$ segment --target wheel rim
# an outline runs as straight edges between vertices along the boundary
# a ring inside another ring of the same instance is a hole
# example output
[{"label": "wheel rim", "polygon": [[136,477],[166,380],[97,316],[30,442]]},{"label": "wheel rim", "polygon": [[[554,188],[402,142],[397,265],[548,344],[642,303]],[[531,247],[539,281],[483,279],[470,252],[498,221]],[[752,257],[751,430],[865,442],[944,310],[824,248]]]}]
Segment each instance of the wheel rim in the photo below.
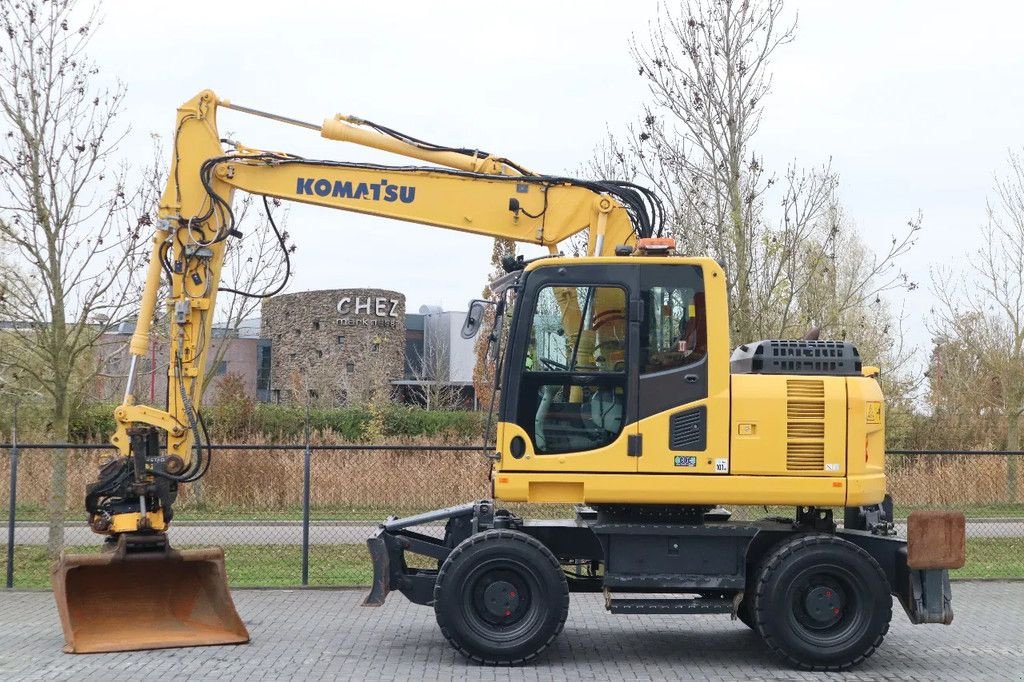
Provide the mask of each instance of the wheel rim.
[{"label": "wheel rim", "polygon": [[531,567],[514,559],[491,559],[476,566],[467,577],[461,605],[465,623],[479,636],[496,642],[516,640],[527,634],[541,622],[545,612],[541,584],[539,578]]},{"label": "wheel rim", "polygon": [[790,583],[786,597],[789,605],[788,620],[791,630],[802,639],[817,648],[827,648],[843,645],[862,636],[869,623],[867,608],[863,595],[867,593],[867,586],[855,575],[843,567],[817,567],[803,571]]}]

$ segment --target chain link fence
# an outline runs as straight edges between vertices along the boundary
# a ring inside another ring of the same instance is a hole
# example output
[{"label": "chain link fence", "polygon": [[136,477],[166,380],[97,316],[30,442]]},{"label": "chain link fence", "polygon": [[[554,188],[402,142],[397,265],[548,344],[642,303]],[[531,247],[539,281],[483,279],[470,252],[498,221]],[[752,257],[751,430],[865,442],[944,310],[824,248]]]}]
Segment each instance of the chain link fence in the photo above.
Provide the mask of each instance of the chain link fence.
[{"label": "chain link fence", "polygon": [[[214,446],[214,460],[207,477],[180,490],[169,538],[177,548],[217,545],[224,547],[229,578],[233,586],[368,586],[372,573],[365,542],[380,520],[453,505],[489,496],[489,461],[482,457],[479,446],[402,443],[375,446],[328,443],[312,439],[308,445],[258,443]],[[955,577],[1024,578],[1024,472],[1024,452],[987,452],[892,451],[888,458],[888,487],[896,502],[897,530],[905,532],[905,515],[916,509],[959,509],[967,513],[968,563]],[[59,547],[76,552],[99,551],[102,539],[87,528],[83,510],[85,485],[94,478],[99,460],[114,453],[105,445],[0,444],[0,482],[0,512],[6,531],[2,560],[7,587],[48,587],[52,553]],[[511,510],[532,518],[572,516],[572,506],[511,504]],[[792,508],[732,507],[733,518],[748,519],[766,515],[792,515]]]}]

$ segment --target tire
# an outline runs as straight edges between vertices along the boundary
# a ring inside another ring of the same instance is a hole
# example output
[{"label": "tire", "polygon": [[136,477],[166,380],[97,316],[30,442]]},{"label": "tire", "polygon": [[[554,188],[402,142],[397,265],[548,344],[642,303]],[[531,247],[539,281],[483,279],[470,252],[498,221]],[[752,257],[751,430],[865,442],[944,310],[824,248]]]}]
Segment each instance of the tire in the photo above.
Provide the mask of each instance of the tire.
[{"label": "tire", "polygon": [[739,605],[736,615],[739,621],[752,630],[756,632],[757,628],[754,619],[752,605],[753,597],[746,597],[746,595]]},{"label": "tire", "polygon": [[516,665],[526,663],[541,653],[562,630],[568,613],[569,596],[567,583],[561,565],[545,546],[526,534],[511,530],[491,530],[471,536],[457,546],[442,564],[434,587],[434,610],[442,633],[455,649],[471,660],[488,665]]},{"label": "tire", "polygon": [[852,667],[872,655],[888,631],[892,608],[889,584],[881,567],[866,551],[847,541],[831,535],[816,534],[799,536],[784,542],[772,551],[765,560],[757,580],[753,606],[756,629],[770,648],[792,665],[806,670],[837,671]]},{"label": "tire", "polygon": [[746,584],[744,591],[744,595],[737,609],[737,618],[746,626],[755,632],[757,632],[756,620],[754,619],[753,606],[755,598],[756,581],[758,566],[748,564]]}]

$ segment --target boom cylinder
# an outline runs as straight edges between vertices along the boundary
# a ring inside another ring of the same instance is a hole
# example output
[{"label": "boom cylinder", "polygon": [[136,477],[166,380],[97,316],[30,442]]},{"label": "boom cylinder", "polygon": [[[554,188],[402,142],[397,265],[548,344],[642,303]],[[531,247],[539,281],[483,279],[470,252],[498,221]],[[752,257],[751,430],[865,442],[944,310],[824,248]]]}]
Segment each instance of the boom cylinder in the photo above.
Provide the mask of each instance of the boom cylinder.
[{"label": "boom cylinder", "polygon": [[154,234],[151,252],[143,294],[134,332],[131,339],[129,347],[130,353],[134,356],[143,356],[148,353],[150,341],[150,330],[158,296],[162,268],[161,261],[161,248],[168,236],[169,224],[165,221],[161,221]]},{"label": "boom cylinder", "polygon": [[352,143],[434,163],[463,171],[493,175],[521,175],[519,172],[493,157],[484,155],[469,155],[451,151],[425,149],[370,129],[350,124],[359,120],[339,114],[332,119],[325,119],[321,128],[321,136],[328,139]]}]

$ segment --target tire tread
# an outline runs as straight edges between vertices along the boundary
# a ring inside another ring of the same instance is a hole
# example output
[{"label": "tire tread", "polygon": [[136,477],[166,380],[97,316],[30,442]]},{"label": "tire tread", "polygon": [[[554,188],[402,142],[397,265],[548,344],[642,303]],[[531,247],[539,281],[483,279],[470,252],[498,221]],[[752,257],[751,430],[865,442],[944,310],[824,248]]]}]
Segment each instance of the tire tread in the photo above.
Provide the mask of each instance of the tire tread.
[{"label": "tire tread", "polygon": [[567,582],[562,574],[562,566],[546,546],[534,538],[524,533],[508,529],[492,529],[471,536],[457,546],[443,563],[440,569],[435,583],[433,595],[435,606],[444,595],[444,581],[452,559],[464,553],[472,547],[494,539],[504,539],[522,542],[533,548],[550,563],[562,578],[561,583],[561,603],[557,627],[547,640],[528,655],[511,660],[499,660],[482,657],[467,650],[454,638],[450,629],[442,620],[435,607],[435,612],[442,635],[461,655],[477,663],[490,666],[518,666],[530,662],[542,653],[562,631],[568,615],[569,591]]},{"label": "tire tread", "polygon": [[861,663],[872,655],[881,644],[889,629],[892,612],[891,599],[888,604],[883,626],[869,647],[855,657],[833,664],[812,664],[795,658],[784,650],[776,639],[764,630],[766,608],[762,608],[766,595],[766,587],[773,574],[778,571],[788,557],[808,547],[823,545],[841,545],[850,548],[856,553],[867,559],[876,572],[878,580],[884,584],[889,584],[884,571],[869,553],[857,545],[832,535],[824,534],[803,534],[782,542],[773,550],[769,552],[761,565],[756,582],[753,609],[755,628],[770,649],[790,664],[803,670],[818,672],[840,672],[851,668]]}]

